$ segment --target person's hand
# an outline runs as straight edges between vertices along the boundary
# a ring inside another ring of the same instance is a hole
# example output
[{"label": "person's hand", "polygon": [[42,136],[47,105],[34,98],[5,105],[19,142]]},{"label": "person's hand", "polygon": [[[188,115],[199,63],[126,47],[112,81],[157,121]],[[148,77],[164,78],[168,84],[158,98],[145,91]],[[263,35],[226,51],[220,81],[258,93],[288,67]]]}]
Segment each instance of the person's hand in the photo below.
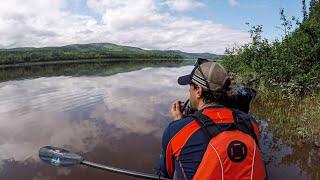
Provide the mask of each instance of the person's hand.
[{"label": "person's hand", "polygon": [[178,100],[176,101],[172,104],[171,111],[171,118],[174,120],[178,120],[182,118],[183,117],[183,113],[181,111],[181,107],[182,109],[181,105],[181,101]]}]

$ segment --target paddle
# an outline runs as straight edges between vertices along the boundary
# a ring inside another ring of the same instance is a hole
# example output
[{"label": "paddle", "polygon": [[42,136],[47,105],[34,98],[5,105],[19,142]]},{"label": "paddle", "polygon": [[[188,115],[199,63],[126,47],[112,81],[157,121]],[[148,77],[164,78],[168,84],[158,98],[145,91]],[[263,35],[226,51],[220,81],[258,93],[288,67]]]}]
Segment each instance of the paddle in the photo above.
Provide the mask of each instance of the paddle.
[{"label": "paddle", "polygon": [[150,174],[122,169],[103,165],[87,161],[81,156],[79,155],[64,149],[50,146],[46,146],[39,149],[39,156],[41,160],[48,164],[56,166],[67,167],[79,164],[91,167],[108,171],[122,174],[135,177],[147,179],[152,179],[169,180],[169,179],[162,177],[158,177],[160,176],[154,174]]}]

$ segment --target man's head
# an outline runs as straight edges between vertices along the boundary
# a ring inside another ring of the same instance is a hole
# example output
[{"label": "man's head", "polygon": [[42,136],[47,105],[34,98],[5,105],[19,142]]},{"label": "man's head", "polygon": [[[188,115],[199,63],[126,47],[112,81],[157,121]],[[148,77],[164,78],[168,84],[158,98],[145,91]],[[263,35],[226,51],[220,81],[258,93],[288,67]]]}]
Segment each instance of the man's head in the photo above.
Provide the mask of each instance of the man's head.
[{"label": "man's head", "polygon": [[178,82],[181,85],[190,85],[189,89],[190,97],[190,104],[193,109],[198,109],[207,104],[214,103],[219,104],[223,104],[226,95],[226,91],[229,90],[230,83],[230,79],[226,70],[218,63],[199,58],[196,63],[194,68],[190,74],[185,76],[179,77]]}]

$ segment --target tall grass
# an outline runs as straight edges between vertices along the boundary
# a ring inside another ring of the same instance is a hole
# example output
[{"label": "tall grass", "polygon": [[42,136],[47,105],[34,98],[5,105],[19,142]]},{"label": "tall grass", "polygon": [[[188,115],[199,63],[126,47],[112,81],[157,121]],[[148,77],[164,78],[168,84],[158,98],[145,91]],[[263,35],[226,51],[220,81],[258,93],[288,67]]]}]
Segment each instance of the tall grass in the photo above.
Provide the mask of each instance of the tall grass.
[{"label": "tall grass", "polygon": [[260,93],[255,101],[253,101],[251,111],[252,109],[252,114],[256,115],[260,119],[266,120],[270,123],[270,127],[276,136],[276,137],[284,139],[288,144],[294,144],[304,142],[313,142],[311,143],[319,142],[320,138],[320,94],[315,92],[303,97],[291,97],[287,95],[276,89],[272,90],[268,89],[262,87]]}]

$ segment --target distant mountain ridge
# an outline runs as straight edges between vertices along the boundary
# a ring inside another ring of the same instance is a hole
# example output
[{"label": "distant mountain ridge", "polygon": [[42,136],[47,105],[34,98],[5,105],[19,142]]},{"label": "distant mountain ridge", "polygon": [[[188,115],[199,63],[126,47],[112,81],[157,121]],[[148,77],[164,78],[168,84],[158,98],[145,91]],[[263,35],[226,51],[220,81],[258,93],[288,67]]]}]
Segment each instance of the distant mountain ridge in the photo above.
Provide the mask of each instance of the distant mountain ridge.
[{"label": "distant mountain ridge", "polygon": [[89,44],[74,44],[62,46],[52,47],[43,47],[39,48],[33,47],[26,47],[16,48],[4,49],[0,49],[0,51],[31,51],[69,51],[73,52],[78,51],[110,51],[135,52],[152,52],[167,53],[179,55],[185,58],[201,57],[204,58],[215,58],[221,56],[216,54],[210,53],[191,53],[185,52],[178,50],[145,50],[141,48],[129,46],[125,46],[109,43],[93,43]]},{"label": "distant mountain ridge", "polygon": [[178,50],[165,50],[162,52],[173,52],[184,57],[185,58],[199,58],[199,57],[203,58],[214,59],[222,56],[224,55],[219,55],[211,53],[191,53],[185,52]]},{"label": "distant mountain ridge", "polygon": [[92,44],[75,44],[58,47],[44,47],[38,48],[32,47],[28,47],[5,49],[0,49],[0,64],[5,65],[25,63],[55,61],[55,62],[70,61],[86,60],[95,59],[191,59],[200,58],[215,59],[220,57],[220,55],[213,54],[209,53],[189,53],[177,50],[145,50],[137,47],[123,46],[118,45],[110,43],[94,43]]},{"label": "distant mountain ridge", "polygon": [[38,48],[34,47],[23,47],[19,48],[1,49],[2,50],[12,51],[39,50],[55,50],[74,51],[144,51],[143,49],[135,47],[126,46],[122,46],[110,43],[92,43],[90,44],[74,44],[62,46],[52,47],[42,47]]}]

